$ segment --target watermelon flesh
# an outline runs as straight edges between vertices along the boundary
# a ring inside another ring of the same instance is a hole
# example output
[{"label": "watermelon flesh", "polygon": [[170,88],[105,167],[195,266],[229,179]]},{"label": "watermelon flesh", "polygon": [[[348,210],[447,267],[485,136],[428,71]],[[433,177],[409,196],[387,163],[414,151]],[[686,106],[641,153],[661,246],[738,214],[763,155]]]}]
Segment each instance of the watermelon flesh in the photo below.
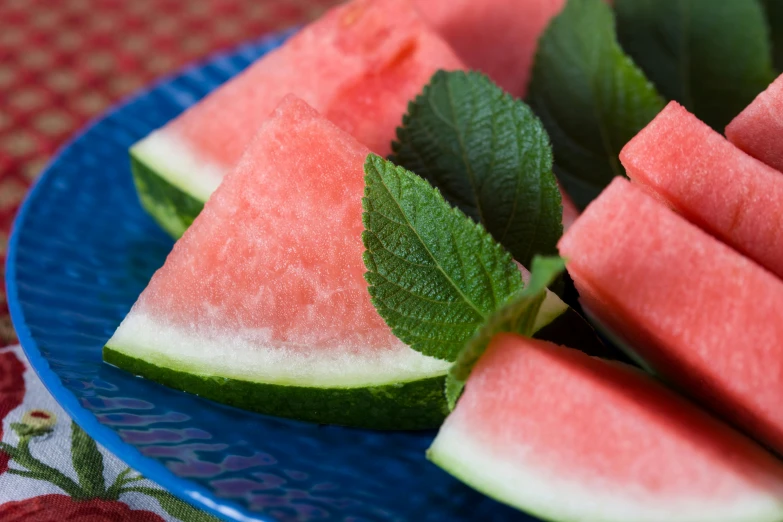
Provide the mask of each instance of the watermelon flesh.
[{"label": "watermelon flesh", "polygon": [[617,178],[586,210],[560,241],[559,248],[586,308],[630,343],[645,362],[659,374],[719,413],[725,418],[778,452],[783,453],[783,403],[779,400],[783,382],[783,324],[779,317],[783,304],[783,282],[756,264],[691,224],[626,180]]},{"label": "watermelon flesh", "polygon": [[539,37],[553,17],[561,11],[565,4],[565,0],[416,0],[416,4],[423,15],[451,45],[468,67],[482,71],[501,87],[514,96],[525,97]]},{"label": "watermelon flesh", "polygon": [[449,363],[419,354],[397,339],[372,306],[364,277],[362,230],[363,163],[370,150],[323,117],[303,101],[290,94],[262,126],[235,170],[227,177],[155,275],[106,346],[103,358],[117,366],[175,387],[248,409],[319,422],[393,429],[427,428],[437,426],[444,416],[443,377]]},{"label": "watermelon flesh", "polygon": [[454,70],[465,68],[450,47],[422,20],[409,0],[354,0],[331,10],[291,38],[281,47],[269,53],[186,112],[132,147],[131,153],[142,203],[167,231],[178,238],[223,178],[235,165],[260,124],[287,93],[294,93],[373,151],[384,156],[391,152],[391,143],[410,99],[415,97],[438,69]]},{"label": "watermelon flesh", "polygon": [[455,409],[442,426],[428,454],[432,461],[487,495],[547,520],[591,522],[771,522],[783,519],[783,466],[758,446],[634,368],[587,356],[579,351],[511,334],[498,335],[474,368]]},{"label": "watermelon flesh", "polygon": [[783,277],[783,227],[776,217],[783,215],[783,175],[735,147],[723,137],[675,102],[671,102],[653,121],[625,146],[619,156],[630,178],[646,187],[686,218],[762,265],[779,277]]},{"label": "watermelon flesh", "polygon": [[783,139],[783,76],[780,76],[741,113],[727,126],[725,132],[728,139],[736,146],[752,156],[779,171],[783,171],[783,148],[780,143]]}]

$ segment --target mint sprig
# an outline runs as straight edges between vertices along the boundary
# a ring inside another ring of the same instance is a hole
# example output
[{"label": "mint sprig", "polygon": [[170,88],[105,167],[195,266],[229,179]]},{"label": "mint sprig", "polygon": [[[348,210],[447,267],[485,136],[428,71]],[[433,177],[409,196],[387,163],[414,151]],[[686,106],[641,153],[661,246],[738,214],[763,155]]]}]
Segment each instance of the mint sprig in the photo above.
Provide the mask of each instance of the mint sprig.
[{"label": "mint sprig", "polygon": [[653,119],[664,106],[664,101],[642,72],[623,51],[617,41],[614,18],[611,8],[602,0],[569,0],[563,11],[554,18],[540,39],[529,88],[529,103],[543,123],[552,141],[555,160],[555,173],[578,207],[583,208],[616,176],[625,174],[617,156],[623,146]]},{"label": "mint sprig", "polygon": [[[618,36],[623,48],[644,71],[649,78],[666,98],[677,101],[702,120],[719,132],[761,92],[774,80],[769,32],[762,7],[756,0],[616,0],[614,4],[617,17]],[[781,9],[781,4],[776,0],[768,0],[770,12]]]},{"label": "mint sprig", "polygon": [[446,360],[454,360],[465,343],[495,310],[523,287],[521,274],[511,257],[481,226],[447,203],[438,191],[420,177],[371,153],[365,163],[364,231],[362,237],[365,247],[364,261],[367,268],[366,278],[374,306],[399,339],[424,354]]},{"label": "mint sprig", "polygon": [[512,332],[531,337],[535,330],[536,321],[547,294],[547,287],[561,275],[565,267],[564,260],[558,257],[548,258],[536,257],[532,264],[531,277],[526,287],[521,292],[491,315],[477,332],[466,344],[460,352],[447,377],[446,384],[446,395],[449,406],[453,409],[474,366],[486,349],[493,337],[502,332]]},{"label": "mint sprig", "polygon": [[543,126],[527,105],[506,93],[483,74],[476,72],[449,72],[439,71],[410,105],[393,147],[393,161],[427,180],[441,191],[445,199],[479,223],[521,263],[527,267],[535,254],[555,254],[557,242],[562,234],[562,203],[552,168],[552,152],[548,136]]}]

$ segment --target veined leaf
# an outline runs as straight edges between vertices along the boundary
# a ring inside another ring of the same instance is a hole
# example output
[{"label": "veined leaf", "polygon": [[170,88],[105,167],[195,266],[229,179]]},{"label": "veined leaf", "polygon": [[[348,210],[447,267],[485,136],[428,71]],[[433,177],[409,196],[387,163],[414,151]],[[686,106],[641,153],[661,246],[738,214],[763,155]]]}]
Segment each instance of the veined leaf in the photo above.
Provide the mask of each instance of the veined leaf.
[{"label": "veined leaf", "polygon": [[540,39],[529,90],[529,103],[546,127],[553,144],[556,175],[578,207],[583,208],[616,176],[625,174],[617,156],[623,146],[655,117],[665,102],[642,72],[623,51],[617,42],[613,13],[603,0],[569,0],[563,11],[554,18]]},{"label": "veined leaf", "polygon": [[557,253],[556,244],[562,234],[562,203],[552,168],[552,153],[548,136],[543,126],[527,105],[506,93],[484,75],[477,72],[439,71],[409,107],[393,147],[393,161],[424,178],[441,191],[448,201],[479,223],[523,265],[528,266],[535,254],[551,255]]},{"label": "veined leaf", "polygon": [[364,234],[366,275],[373,304],[397,337],[413,348],[427,355],[453,361],[466,342],[494,311],[523,287],[521,274],[511,257],[481,226],[447,203],[438,191],[422,178],[375,155],[370,155],[365,163]]},{"label": "veined leaf", "polygon": [[[753,0],[615,0],[619,42],[666,98],[677,101],[719,132],[761,92],[774,80],[769,32],[760,2]],[[781,10],[782,3],[777,0],[767,0],[771,14]]]}]

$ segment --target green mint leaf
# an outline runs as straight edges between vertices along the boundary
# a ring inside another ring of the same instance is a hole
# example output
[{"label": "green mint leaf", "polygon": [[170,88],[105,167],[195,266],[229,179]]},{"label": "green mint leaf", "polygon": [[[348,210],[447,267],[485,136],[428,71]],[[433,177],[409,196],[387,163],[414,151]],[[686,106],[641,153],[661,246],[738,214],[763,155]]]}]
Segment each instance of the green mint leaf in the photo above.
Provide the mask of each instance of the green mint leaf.
[{"label": "green mint leaf", "polygon": [[521,273],[511,257],[481,226],[445,201],[440,192],[419,176],[371,153],[365,163],[364,231],[362,237],[365,247],[364,262],[367,269],[366,278],[373,304],[397,337],[413,348],[427,355],[453,361],[466,342],[494,311],[523,287]]},{"label": "green mint leaf", "polygon": [[528,266],[535,254],[553,255],[557,252],[556,244],[562,234],[562,205],[556,180],[552,171],[552,154],[549,138],[543,126],[527,105],[506,93],[483,74],[477,72],[439,71],[416,99],[410,103],[401,128],[397,130],[397,142],[393,143],[393,161],[427,180],[441,191],[446,200],[480,224],[523,265]]},{"label": "green mint leaf", "polygon": [[761,0],[761,4],[765,10],[771,38],[772,45],[773,61],[775,69],[779,72],[783,71],[783,0]]},{"label": "green mint leaf", "polygon": [[644,71],[665,97],[675,100],[719,132],[761,92],[774,80],[769,34],[761,5],[755,0],[617,0],[614,4],[616,9],[618,37],[624,49]]},{"label": "green mint leaf", "polygon": [[488,318],[479,330],[466,344],[460,352],[447,377],[446,384],[446,394],[449,405],[452,410],[474,365],[485,351],[491,340],[498,334],[504,332],[512,332],[531,337],[536,328],[537,317],[547,296],[547,287],[563,273],[565,266],[564,260],[558,257],[546,258],[536,257],[533,261],[530,281],[525,288]]},{"label": "green mint leaf", "polygon": [[76,423],[71,422],[71,442],[72,462],[78,478],[79,483],[87,498],[102,498],[106,492],[104,474],[104,466],[103,457],[94,440],[85,433]]},{"label": "green mint leaf", "polygon": [[529,88],[529,103],[544,124],[552,141],[555,159],[555,173],[578,207],[583,208],[616,176],[625,174],[617,156],[623,146],[653,119],[664,106],[664,101],[644,75],[621,49],[617,41],[612,10],[603,0],[569,0],[562,12],[554,18],[540,39]]}]

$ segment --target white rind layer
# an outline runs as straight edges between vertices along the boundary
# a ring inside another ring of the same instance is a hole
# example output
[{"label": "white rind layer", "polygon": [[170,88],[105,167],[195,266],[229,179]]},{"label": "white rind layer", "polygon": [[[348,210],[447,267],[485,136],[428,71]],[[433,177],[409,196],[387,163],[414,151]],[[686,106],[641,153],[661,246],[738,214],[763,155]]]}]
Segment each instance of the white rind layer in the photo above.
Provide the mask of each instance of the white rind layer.
[{"label": "white rind layer", "polygon": [[199,335],[193,330],[172,326],[144,313],[133,311],[125,319],[107,344],[111,348],[126,355],[138,358],[156,365],[200,375],[240,379],[254,382],[294,386],[350,388],[406,382],[445,375],[451,363],[424,355],[402,344],[383,349],[370,349],[318,350],[310,347],[277,345],[271,346],[264,332],[250,331],[213,332],[209,335]]},{"label": "white rind layer", "polygon": [[160,130],[154,132],[134,145],[131,149],[132,154],[143,161],[160,176],[171,184],[198,200],[205,202],[217,188],[225,175],[231,167],[216,163],[199,156],[198,152],[170,131]]},{"label": "white rind layer", "polygon": [[[467,429],[462,422],[455,422],[453,413],[445,422],[428,452],[429,459],[452,475],[481,492],[497,500],[547,520],[565,522],[778,522],[783,521],[783,503],[767,490],[754,490],[749,483],[744,494],[735,499],[717,498],[694,498],[685,491],[678,498],[664,497],[643,491],[635,491],[632,484],[609,484],[599,479],[588,481],[570,481],[561,473],[568,470],[537,469],[532,465],[519,465],[517,459],[520,454],[534,454],[536,448],[497,448],[478,443],[469,435],[469,430],[488,430],[492,428],[475,423]],[[738,482],[752,482],[752,478],[737,477]],[[512,460],[503,456],[513,455],[517,458]]]}]

